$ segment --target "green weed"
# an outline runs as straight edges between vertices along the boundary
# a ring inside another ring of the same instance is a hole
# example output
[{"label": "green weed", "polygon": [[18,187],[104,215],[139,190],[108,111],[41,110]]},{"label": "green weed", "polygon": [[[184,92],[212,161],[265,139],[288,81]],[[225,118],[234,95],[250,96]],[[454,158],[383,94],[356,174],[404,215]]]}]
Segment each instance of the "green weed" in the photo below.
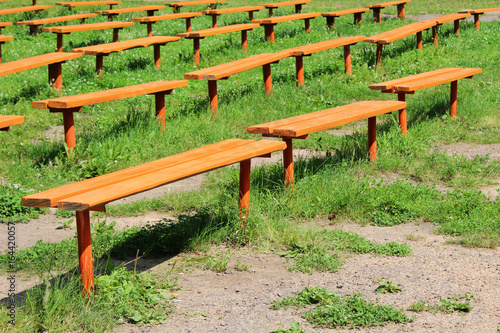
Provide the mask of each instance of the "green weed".
[{"label": "green weed", "polygon": [[384,293],[382,294],[389,293],[397,293],[402,291],[402,288],[396,284],[386,279],[383,278],[379,280],[378,281],[380,285],[376,288],[375,292],[378,293]]},{"label": "green weed", "polygon": [[474,293],[470,294],[466,294],[463,296],[453,297],[449,297],[445,299],[440,299],[440,305],[429,305],[425,303],[420,301],[416,303],[409,306],[408,310],[416,312],[427,311],[432,313],[443,312],[448,314],[454,312],[470,312],[473,308],[470,304],[470,300],[474,299]]},{"label": "green weed", "polygon": [[238,271],[248,271],[249,269],[248,265],[244,264],[239,261],[238,260],[235,266],[235,269]]},{"label": "green weed", "polygon": [[286,330],[280,326],[275,332],[276,333],[306,333],[302,328],[299,322],[295,321],[293,321],[290,327],[291,328],[286,329]]},{"label": "green weed", "polygon": [[227,259],[223,257],[220,259],[209,258],[204,267],[204,269],[208,270],[212,270],[219,273],[223,273],[223,272],[227,271],[228,264],[228,260],[225,260]]}]

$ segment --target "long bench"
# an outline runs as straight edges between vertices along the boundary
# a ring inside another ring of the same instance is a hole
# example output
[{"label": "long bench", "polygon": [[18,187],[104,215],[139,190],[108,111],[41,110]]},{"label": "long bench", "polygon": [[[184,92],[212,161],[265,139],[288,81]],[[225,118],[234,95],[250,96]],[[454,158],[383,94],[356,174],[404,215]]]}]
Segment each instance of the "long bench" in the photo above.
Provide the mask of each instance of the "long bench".
[{"label": "long bench", "polygon": [[246,231],[246,221],[250,207],[250,187],[251,159],[258,157],[269,157],[271,153],[283,150],[286,146],[283,142],[264,140],[259,141],[249,140],[233,139],[220,142],[130,168],[38,193],[22,197],[22,205],[30,207],[57,207],[63,210],[76,211],[77,237],[78,241],[80,274],[83,285],[83,295],[88,296],[93,287],[93,268],[90,223],[90,211],[103,211],[107,203],[182,179],[239,162],[240,166],[239,193],[239,207],[242,233]]},{"label": "long bench", "polygon": [[0,15],[5,15],[18,13],[35,11],[33,12],[37,13],[37,12],[45,9],[49,9],[53,7],[52,5],[34,5],[32,6],[19,7],[15,8],[0,9]]},{"label": "long bench", "polygon": [[183,78],[190,80],[208,80],[208,90],[210,101],[210,107],[214,115],[217,113],[218,107],[217,81],[221,79],[227,79],[232,75],[262,66],[266,93],[270,95],[272,88],[271,63],[276,63],[280,60],[289,56],[287,53],[263,53],[231,62],[211,67],[185,74]]},{"label": "long bench", "polygon": [[212,8],[216,8],[218,4],[226,3],[226,1],[224,0],[198,0],[194,1],[185,1],[166,3],[166,5],[173,8],[173,12],[175,13],[179,13],[181,8],[185,6],[204,5],[209,5],[211,9]]},{"label": "long bench", "polygon": [[364,119],[368,119],[368,137],[369,157],[370,161],[376,161],[376,116],[407,108],[406,103],[397,101],[363,101],[338,107],[261,124],[247,127],[248,133],[261,134],[266,137],[272,137],[281,138],[286,144],[286,148],[283,152],[283,160],[285,172],[285,183],[287,187],[293,188],[294,181],[293,158],[293,150],[292,139],[307,139],[309,134],[320,131],[347,124]]},{"label": "long bench", "polygon": [[83,47],[72,49],[73,52],[80,52],[85,55],[92,55],[96,56],[96,72],[100,77],[103,72],[103,57],[115,52],[121,52],[125,50],[143,47],[147,47],[153,45],[154,49],[154,62],[156,67],[160,70],[161,59],[160,46],[164,46],[168,43],[180,40],[180,37],[158,36],[148,37],[111,43]]},{"label": "long bench", "polygon": [[113,21],[113,17],[119,14],[124,13],[131,13],[143,11],[146,11],[148,17],[149,16],[154,16],[155,12],[161,9],[165,8],[165,6],[157,5],[148,5],[150,6],[131,7],[115,9],[97,11],[96,13],[98,14],[107,15],[109,21]]},{"label": "long bench", "polygon": [[362,21],[362,13],[369,11],[369,9],[367,8],[357,8],[355,9],[348,9],[330,12],[322,13],[321,15],[326,18],[326,22],[328,27],[334,29],[335,27],[335,18],[338,17],[345,15],[352,14],[354,15],[354,24],[357,25],[361,25]]},{"label": "long bench", "polygon": [[[77,95],[68,96],[32,102],[32,107],[36,109],[49,109],[50,112],[62,112],[64,125],[65,136],[65,140],[69,150],[73,149],[76,145],[75,131],[74,126],[74,112],[81,112],[83,106],[106,102],[143,95],[151,94],[155,94],[155,105],[157,117],[164,129],[165,125],[165,95],[170,95],[174,89],[184,87],[188,85],[188,81],[184,80],[178,80],[176,81],[158,81],[112,89]],[[82,54],[74,53],[79,56]]]},{"label": "long bench", "polygon": [[11,126],[17,125],[23,123],[24,123],[24,116],[12,115],[0,115],[0,131],[9,131]]},{"label": "long bench", "polygon": [[29,26],[31,36],[32,35],[39,36],[39,26],[46,24],[54,23],[59,22],[64,22],[74,20],[80,20],[80,23],[84,23],[86,18],[92,17],[96,17],[98,15],[94,13],[90,13],[88,14],[79,14],[73,15],[63,16],[48,18],[23,21],[16,22],[19,25],[24,25]]},{"label": "long bench", "polygon": [[310,19],[313,19],[321,15],[321,13],[299,13],[295,14],[283,16],[273,17],[262,19],[252,20],[253,23],[257,23],[261,25],[264,25],[265,29],[265,37],[266,41],[272,42],[276,41],[275,40],[274,26],[282,22],[286,22],[298,20],[304,20],[305,26],[305,31],[310,34]]},{"label": "long bench", "polygon": [[147,24],[147,32],[148,36],[153,36],[153,32],[152,27],[153,24],[159,21],[175,19],[186,19],[186,32],[192,32],[191,19],[193,18],[202,16],[202,13],[198,12],[190,12],[188,13],[182,13],[170,14],[154,16],[150,16],[137,18],[133,18],[133,22],[138,22],[142,24]]},{"label": "long bench", "polygon": [[405,20],[405,4],[411,1],[412,0],[397,0],[399,1],[394,1],[371,5],[365,6],[368,8],[373,10],[373,11],[374,22],[380,23],[381,21],[381,9],[391,6],[395,5],[397,6],[398,18]]},{"label": "long bench", "polygon": [[[457,106],[458,84],[457,80],[465,78],[472,78],[474,75],[482,72],[482,68],[444,68],[436,70],[406,77],[381,83],[370,85],[369,88],[373,90],[380,90],[384,93],[397,93],[399,101],[406,101],[406,94],[413,94],[417,90],[447,83],[451,83],[450,100],[450,117],[456,118]],[[400,122],[403,132],[406,133],[406,109],[400,115]]]},{"label": "long bench", "polygon": [[0,64],[2,61],[2,54],[1,50],[2,46],[5,42],[14,40],[14,37],[12,36],[4,35],[0,35]]},{"label": "long bench", "polygon": [[48,80],[55,90],[62,90],[62,64],[69,60],[81,57],[81,54],[60,52],[54,52],[14,61],[0,64],[0,76],[2,76],[28,70],[40,67],[48,64]]},{"label": "long bench", "polygon": [[264,7],[268,9],[269,13],[269,17],[273,17],[273,10],[280,7],[289,6],[295,6],[295,13],[300,13],[302,10],[302,5],[306,4],[311,2],[311,0],[291,0],[293,1],[288,1],[278,2],[263,4]]},{"label": "long bench", "polygon": [[223,14],[237,13],[244,12],[248,12],[249,16],[249,20],[252,21],[254,18],[254,12],[258,11],[264,8],[263,6],[246,6],[242,7],[238,7],[219,9],[203,10],[202,13],[208,16],[211,16],[212,20],[212,27],[215,28],[217,27],[217,17]]},{"label": "long bench", "polygon": [[296,68],[297,86],[300,86],[304,84],[304,78],[303,57],[312,55],[314,53],[342,46],[344,47],[344,51],[345,73],[352,75],[351,55],[351,51],[350,47],[355,44],[366,39],[366,36],[354,36],[352,37],[345,37],[301,46],[280,51],[287,53],[292,57],[295,57],[296,61]]},{"label": "long bench", "polygon": [[460,21],[472,15],[469,13],[453,13],[455,14],[450,14],[429,19],[422,21],[419,23],[430,22],[434,22],[437,24],[432,27],[433,41],[435,46],[438,47],[438,31],[439,27],[445,23],[453,21],[454,23],[454,32],[456,36],[459,36],[460,28]]},{"label": "long bench", "polygon": [[113,42],[118,42],[119,34],[119,30],[125,27],[133,26],[133,22],[126,22],[115,21],[111,22],[96,23],[75,25],[54,27],[46,27],[42,28],[42,31],[51,32],[57,34],[57,52],[63,52],[63,34],[70,34],[73,32],[92,31],[96,30],[113,29]]},{"label": "long bench", "polygon": [[1,31],[2,29],[7,27],[8,26],[12,26],[12,22],[0,22],[0,34],[1,36]]},{"label": "long bench", "polygon": [[106,0],[101,0],[97,1],[83,1],[63,2],[57,2],[56,5],[59,5],[67,8],[70,10],[75,7],[86,6],[108,5],[110,9],[112,9],[114,5],[117,5],[122,3],[122,1]]},{"label": "long bench", "polygon": [[429,29],[437,24],[435,21],[429,21],[425,22],[419,22],[413,23],[394,29],[369,37],[364,42],[375,43],[377,44],[376,51],[376,65],[379,69],[382,63],[383,47],[385,45],[413,34],[416,34],[417,38],[417,49],[422,50],[422,31]]},{"label": "long bench", "polygon": [[187,39],[193,39],[194,57],[194,62],[197,66],[200,62],[200,40],[208,36],[233,32],[241,31],[241,42],[242,48],[245,52],[247,49],[247,31],[256,28],[261,25],[257,23],[250,23],[248,24],[239,24],[220,27],[188,32],[182,33],[178,33],[177,36],[186,38]]},{"label": "long bench", "polygon": [[496,8],[487,8],[483,9],[467,10],[457,12],[459,13],[469,13],[474,16],[474,22],[477,30],[479,31],[480,29],[480,15],[482,15],[486,13],[487,12],[496,11],[500,11],[500,7]]}]

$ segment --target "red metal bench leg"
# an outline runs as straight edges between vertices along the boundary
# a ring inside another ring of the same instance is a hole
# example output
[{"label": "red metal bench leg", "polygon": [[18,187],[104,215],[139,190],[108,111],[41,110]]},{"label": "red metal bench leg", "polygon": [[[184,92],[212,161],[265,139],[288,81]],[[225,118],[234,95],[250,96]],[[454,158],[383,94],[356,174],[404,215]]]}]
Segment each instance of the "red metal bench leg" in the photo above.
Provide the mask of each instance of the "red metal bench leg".
[{"label": "red metal bench leg", "polygon": [[192,30],[191,24],[191,20],[190,18],[186,18],[186,32],[191,32]]},{"label": "red metal bench leg", "polygon": [[376,161],[377,157],[376,156],[377,150],[376,143],[376,117],[372,117],[368,118],[368,134],[369,156],[369,160],[372,161]]},{"label": "red metal bench leg", "polygon": [[242,30],[241,33],[241,44],[242,48],[245,53],[247,52],[247,44],[248,46],[247,37],[247,30]]},{"label": "red metal bench leg", "polygon": [[120,28],[114,28],[113,31],[113,42],[118,42],[119,40],[119,32]]},{"label": "red metal bench leg", "polygon": [[344,48],[345,69],[345,73],[349,75],[352,75],[352,71],[351,54],[350,45],[345,45]]},{"label": "red metal bench leg", "polygon": [[331,16],[327,16],[326,19],[327,27],[331,29],[335,29],[335,17]]},{"label": "red metal bench leg", "polygon": [[381,67],[382,62],[383,48],[383,44],[381,44],[377,43],[376,54],[376,66],[379,70]]},{"label": "red metal bench leg", "polygon": [[293,150],[292,139],[290,138],[283,138],[283,140],[286,144],[287,145],[286,149],[283,150],[283,158],[285,178],[285,183],[286,187],[292,190],[294,189],[294,179],[293,156]]},{"label": "red metal bench leg", "polygon": [[62,90],[62,63],[56,63],[52,64],[49,64],[48,68],[49,82],[56,91],[58,91]]},{"label": "red metal bench leg", "polygon": [[301,13],[302,11],[302,4],[296,4],[295,7],[295,13]]},{"label": "red metal bench leg", "polygon": [[272,91],[272,83],[271,66],[270,64],[267,64],[263,65],[263,72],[265,87],[266,93],[269,95]]},{"label": "red metal bench leg", "polygon": [[[399,119],[400,127],[402,134],[407,134],[407,122],[406,107],[403,109],[399,110]],[[406,94],[404,93],[398,93],[398,101],[405,102],[406,102]]]},{"label": "red metal bench leg", "polygon": [[166,90],[168,91],[157,93],[155,95],[155,105],[156,115],[158,120],[161,124],[162,131],[166,130],[165,129],[165,95],[171,95],[173,92],[173,90]]},{"label": "red metal bench leg", "polygon": [[30,35],[34,36],[39,37],[39,32],[38,25],[30,25],[29,27],[30,31]]},{"label": "red metal bench leg", "polygon": [[250,11],[248,12],[249,16],[249,21],[251,22],[254,18],[254,12],[252,11]]},{"label": "red metal bench leg", "polygon": [[103,60],[104,56],[102,54],[98,54],[97,56],[96,54],[96,72],[99,77],[101,77],[103,73]]},{"label": "red metal bench leg", "polygon": [[459,36],[460,32],[460,22],[459,20],[455,20],[454,23],[454,32],[457,37]]},{"label": "red metal bench leg", "polygon": [[273,8],[268,8],[269,17],[273,17]]},{"label": "red metal bench leg", "polygon": [[158,70],[160,70],[161,62],[161,56],[160,49],[160,45],[154,45],[154,59],[155,65]]},{"label": "red metal bench leg", "polygon": [[359,26],[360,24],[361,26],[362,20],[362,13],[355,13],[354,16],[354,24]]},{"label": "red metal bench leg", "polygon": [[[250,180],[251,164],[251,160],[249,159],[240,162],[240,172],[239,195],[239,205],[240,217],[247,221],[249,209],[250,191]],[[242,229],[245,229],[246,225],[242,225]]]},{"label": "red metal bench leg", "polygon": [[274,25],[272,24],[266,24],[265,27],[265,37],[266,41],[273,42],[275,41]]},{"label": "red metal bench leg", "polygon": [[306,19],[304,20],[305,24],[305,31],[308,33],[310,33],[310,19]]},{"label": "red metal bench leg", "polygon": [[154,23],[148,22],[146,23],[147,27],[147,33],[148,37],[152,37],[153,35],[152,24]]},{"label": "red metal bench leg", "polygon": [[452,81],[451,84],[450,104],[450,115],[452,118],[456,118],[457,108],[457,82],[459,81]]},{"label": "red metal bench leg", "polygon": [[474,21],[477,31],[481,30],[480,29],[480,25],[479,14],[473,14],[474,16]]},{"label": "red metal bench leg", "polygon": [[216,115],[218,110],[218,101],[217,84],[217,80],[208,80],[208,88],[210,103],[210,107],[212,111],[213,115]]},{"label": "red metal bench leg", "polygon": [[437,25],[432,27],[433,42],[435,47],[438,47],[438,27]]},{"label": "red metal bench leg", "polygon": [[405,20],[405,4],[399,4],[397,5],[398,17],[400,19]]},{"label": "red metal bench leg", "polygon": [[76,141],[74,123],[74,116],[72,111],[66,111],[68,112],[63,112],[63,118],[65,137],[66,144],[68,148],[69,152],[70,152],[74,149],[76,145]]},{"label": "red metal bench leg", "polygon": [[57,52],[63,52],[63,34],[59,33],[57,35]]},{"label": "red metal bench leg", "polygon": [[194,63],[197,65],[199,65],[200,61],[200,38],[193,38],[194,46]]},{"label": "red metal bench leg", "polygon": [[297,56],[295,57],[296,61],[296,73],[297,83],[297,87],[304,85],[305,81],[304,77],[303,58],[302,56]]},{"label": "red metal bench leg", "polygon": [[381,21],[381,13],[380,8],[373,8],[373,12],[374,22],[376,23],[380,23]]},{"label": "red metal bench leg", "polygon": [[417,49],[421,50],[423,49],[422,44],[422,33],[421,31],[416,33],[417,39]]},{"label": "red metal bench leg", "polygon": [[76,211],[77,236],[78,240],[79,260],[80,273],[83,286],[83,293],[84,297],[88,297],[93,288],[94,284],[92,253],[91,239],[90,222],[90,214],[88,210],[82,211]]},{"label": "red metal bench leg", "polygon": [[212,19],[212,28],[216,28],[217,26],[217,15],[211,15]]}]

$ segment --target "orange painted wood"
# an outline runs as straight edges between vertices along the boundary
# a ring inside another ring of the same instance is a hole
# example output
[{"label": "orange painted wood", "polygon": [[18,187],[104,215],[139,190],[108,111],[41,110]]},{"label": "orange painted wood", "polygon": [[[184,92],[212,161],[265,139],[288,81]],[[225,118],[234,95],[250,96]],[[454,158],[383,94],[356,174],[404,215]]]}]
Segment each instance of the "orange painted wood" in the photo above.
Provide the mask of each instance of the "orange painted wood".
[{"label": "orange painted wood", "polygon": [[301,5],[312,2],[310,1],[312,0],[293,0],[291,1],[277,2],[265,4],[261,5],[264,6],[266,8],[276,8],[284,6],[297,5]]},{"label": "orange painted wood", "polygon": [[36,5],[32,6],[29,6],[13,8],[4,9],[0,9],[0,15],[4,15],[16,13],[27,12],[34,11],[38,11],[51,8],[54,7],[51,5]]},{"label": "orange painted wood", "polygon": [[272,17],[260,19],[252,20],[253,23],[258,23],[264,25],[276,24],[278,23],[291,21],[305,19],[312,19],[317,17],[321,15],[321,13],[317,12],[315,13],[301,13],[282,16]]},{"label": "orange painted wood", "polygon": [[204,156],[189,162],[184,162],[172,166],[166,165],[160,170],[141,175],[106,186],[73,196],[64,198],[58,202],[58,208],[68,210],[82,211],[103,204],[137,193],[147,190],[181,179],[235,163],[263,155],[282,150],[286,147],[285,143],[277,141],[261,140],[262,141],[244,140],[247,141],[244,145],[240,145],[236,148],[229,149]]},{"label": "orange painted wood", "polygon": [[376,139],[376,117],[374,116],[368,118],[368,137],[369,157],[369,161],[374,161],[377,159],[376,154],[377,150]]},{"label": "orange painted wood", "polygon": [[5,63],[0,64],[0,76],[19,72],[28,70],[46,65],[65,62],[65,61],[76,58],[81,57],[81,54],[74,53],[54,52],[23,59]]},{"label": "orange painted wood", "polygon": [[123,41],[83,47],[72,49],[72,52],[80,52],[83,54],[88,55],[109,54],[115,52],[121,52],[125,50],[142,47],[147,47],[153,45],[164,45],[167,43],[176,41],[180,40],[180,37],[158,36],[152,36],[136,39]]},{"label": "orange painted wood", "polygon": [[185,1],[179,2],[165,3],[170,7],[172,7],[174,11],[178,11],[181,7],[187,6],[198,5],[215,5],[223,3],[227,3],[226,2],[225,0],[198,0],[194,1]]},{"label": "orange painted wood", "polygon": [[208,36],[220,34],[233,32],[245,30],[253,30],[261,25],[254,23],[250,23],[248,24],[238,24],[221,27],[214,28],[201,30],[182,33],[178,33],[177,36],[188,38],[202,38]]},{"label": "orange painted wood", "polygon": [[26,25],[31,26],[36,25],[34,26],[59,22],[63,22],[73,20],[83,19],[91,17],[95,17],[98,15],[94,13],[90,13],[88,14],[79,14],[73,15],[63,16],[48,18],[23,21],[20,21],[16,23],[19,25]]},{"label": "orange painted wood", "polygon": [[89,297],[94,285],[93,264],[91,240],[91,235],[90,216],[89,211],[83,211],[81,212],[76,212],[76,218],[77,234],[79,257],[79,265],[84,297]]},{"label": "orange painted wood", "polygon": [[42,28],[42,32],[43,31],[61,34],[65,34],[74,32],[89,31],[109,29],[113,29],[122,28],[126,27],[133,26],[133,22],[111,21],[113,22],[106,22],[85,24],[62,26],[50,27],[46,27]]},{"label": "orange painted wood", "polygon": [[480,9],[468,10],[460,11],[457,13],[462,13],[479,14],[483,14],[486,12],[496,11],[500,11],[500,7],[495,7],[497,8],[488,8]]},{"label": "orange painted wood", "polygon": [[5,43],[3,42],[14,40],[14,37],[12,36],[4,35],[0,35],[0,43]]},{"label": "orange painted wood", "polygon": [[285,178],[285,186],[293,190],[294,188],[294,177],[293,154],[293,146],[292,139],[290,138],[284,138],[283,140],[286,144],[286,149],[283,150],[283,159]]},{"label": "orange painted wood", "polygon": [[412,0],[397,0],[399,1],[394,1],[382,3],[371,5],[367,5],[366,7],[371,9],[376,8],[384,8],[389,6],[396,5],[405,4],[411,1]]},{"label": "orange painted wood", "polygon": [[0,129],[7,128],[11,126],[17,125],[23,123],[24,123],[24,116],[12,115],[0,115]]},{"label": "orange painted wood", "polygon": [[408,36],[422,31],[428,29],[437,24],[435,21],[430,21],[428,22],[419,22],[413,23],[394,29],[372,36],[366,38],[365,42],[377,43],[382,44],[388,44],[396,40],[398,40]]},{"label": "orange painted wood", "polygon": [[202,16],[202,12],[186,12],[188,13],[184,13],[168,14],[164,15],[150,16],[138,18],[132,18],[133,22],[148,23],[154,23],[158,21],[168,20],[175,19],[184,19],[197,17]]},{"label": "orange painted wood", "polygon": [[258,11],[264,8],[264,7],[260,5],[261,6],[247,6],[237,7],[218,9],[204,10],[200,12],[206,15],[218,15],[231,13],[248,12],[254,11]]},{"label": "orange painted wood", "polygon": [[96,12],[97,14],[108,15],[117,15],[121,13],[130,13],[142,11],[156,11],[165,8],[165,6],[159,5],[147,5],[149,6],[145,6],[131,7],[114,9],[106,10],[101,10]]},{"label": "orange painted wood", "polygon": [[83,94],[62,97],[39,101],[32,102],[32,107],[39,109],[54,108],[65,109],[106,102],[143,95],[156,93],[183,87],[188,86],[188,81],[184,80],[177,80],[173,81],[155,81],[137,85],[118,88],[106,90]]},{"label": "orange painted wood", "polygon": [[305,56],[310,55],[317,52],[334,48],[342,46],[355,44],[362,41],[365,41],[366,37],[364,36],[354,36],[350,37],[344,37],[306,45],[286,49],[279,52],[288,52],[292,56]]},{"label": "orange painted wood", "polygon": [[[249,212],[250,190],[250,181],[251,163],[251,159],[247,159],[240,162],[240,171],[239,194],[239,205],[240,217],[247,221]],[[242,227],[243,228],[247,227],[244,224]]]},{"label": "orange painted wood", "polygon": [[348,9],[336,11],[328,12],[320,14],[324,17],[339,17],[345,15],[352,14],[361,13],[369,11],[369,9],[367,8],[358,8],[354,9]]},{"label": "orange painted wood", "polygon": [[116,1],[101,0],[97,1],[84,1],[64,2],[56,2],[56,5],[61,5],[61,6],[69,8],[81,6],[87,6],[104,5],[108,5],[112,6],[113,5],[117,5],[122,3],[122,1]]},{"label": "orange painted wood", "polygon": [[0,22],[0,31],[3,27],[4,28],[8,26],[12,26],[13,23],[11,22]]},{"label": "orange painted wood", "polygon": [[399,110],[406,107],[406,103],[397,101],[363,101],[343,106],[275,121],[258,125],[247,127],[249,133],[263,134],[267,136],[290,138],[294,138],[301,137],[308,134],[372,117],[390,112]]}]

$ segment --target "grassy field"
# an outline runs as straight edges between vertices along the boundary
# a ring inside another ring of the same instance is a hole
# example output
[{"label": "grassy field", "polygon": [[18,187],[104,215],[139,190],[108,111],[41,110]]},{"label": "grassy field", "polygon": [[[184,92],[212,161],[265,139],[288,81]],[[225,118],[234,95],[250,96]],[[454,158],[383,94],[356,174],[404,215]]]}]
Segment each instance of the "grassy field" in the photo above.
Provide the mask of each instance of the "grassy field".
[{"label": "grassy field", "polygon": [[[296,88],[294,59],[289,58],[272,65],[273,93],[266,97],[260,68],[241,73],[219,83],[219,112],[215,118],[210,111],[206,81],[196,81],[166,97],[166,128],[163,132],[155,119],[153,95],[83,107],[83,113],[76,115],[77,147],[69,156],[62,140],[43,134],[62,123],[61,115],[31,108],[31,102],[56,96],[78,94],[159,80],[180,80],[185,73],[249,56],[345,36],[369,36],[410,23],[392,19],[374,25],[368,12],[361,27],[352,25],[352,15],[336,19],[336,29],[330,30],[321,16],[311,21],[311,34],[304,33],[302,21],[276,25],[276,43],[265,43],[263,27],[248,33],[248,53],[241,51],[239,33],[207,37],[201,41],[201,64],[195,67],[192,57],[192,40],[183,40],[161,47],[162,70],[155,70],[151,48],[130,50],[104,58],[104,75],[100,78],[94,73],[95,57],[85,56],[63,64],[64,92],[55,92],[47,85],[47,67],[0,77],[0,114],[25,115],[25,123],[0,134],[0,221],[22,223],[47,211],[20,207],[20,197],[29,193],[100,175],[230,138],[259,138],[246,132],[246,126],[366,100],[396,99],[391,95],[369,90],[367,85],[445,67],[480,67],[484,71],[470,80],[460,80],[458,91],[458,115],[456,119],[449,118],[449,85],[426,89],[408,97],[408,136],[400,135],[396,115],[384,115],[378,128],[378,159],[376,163],[368,163],[366,126],[346,125],[354,134],[337,136],[322,132],[295,143],[297,147],[327,152],[323,157],[300,160],[295,163],[296,189],[292,194],[284,189],[282,165],[259,167],[252,174],[251,212],[246,235],[239,233],[237,207],[238,171],[228,168],[211,172],[203,188],[195,192],[170,194],[150,200],[110,207],[105,218],[109,223],[117,216],[135,216],[151,211],[167,212],[178,216],[178,223],[165,222],[149,228],[118,231],[105,224],[94,225],[94,255],[96,259],[115,256],[135,257],[139,245],[147,238],[149,246],[141,254],[153,256],[205,250],[215,243],[251,247],[262,251],[277,246],[306,259],[297,261],[298,270],[307,271],[317,266],[332,271],[341,266],[341,260],[335,260],[335,253],[380,251],[389,255],[410,255],[401,244],[377,251],[375,243],[348,249],[341,236],[310,229],[303,222],[335,214],[338,221],[386,226],[413,221],[433,222],[437,232],[453,236],[454,242],[470,247],[497,247],[500,243],[500,204],[484,195],[480,187],[497,184],[500,177],[500,162],[487,156],[470,159],[440,152],[434,147],[455,143],[500,144],[500,82],[499,21],[481,22],[481,31],[477,32],[472,22],[462,22],[460,37],[454,37],[452,23],[440,27],[440,46],[433,47],[431,32],[425,32],[423,51],[415,50],[415,35],[393,43],[385,48],[382,69],[375,71],[375,44],[359,43],[352,47],[353,76],[344,74],[342,48],[320,52],[304,60],[306,78],[304,87]],[[78,281],[70,276],[63,277],[49,306],[45,302],[43,288],[33,294],[21,311],[27,319],[8,329],[23,331],[33,330],[36,323],[62,331],[76,329],[95,331],[95,318],[108,318],[104,330],[113,326],[118,316],[137,323],[162,321],[162,316],[154,311],[171,307],[166,295],[149,295],[161,304],[146,311],[147,305],[134,309],[123,306],[120,313],[107,313],[103,305],[113,293],[113,283],[121,279],[133,282],[138,294],[149,294],[142,287],[160,283],[163,291],[173,288],[172,282],[108,267],[102,271],[100,300],[89,311],[84,303],[63,313],[49,312],[70,299],[78,299]],[[53,244],[42,243],[17,253],[18,270],[39,274],[43,279],[77,265],[75,240]],[[27,27],[14,25],[1,31],[16,38],[2,45],[2,63],[56,51],[56,35],[42,32],[38,38],[29,35]],[[461,9],[495,7],[496,1],[413,1],[406,5],[406,15],[453,13]],[[103,31],[66,34],[64,50],[112,41],[112,31]],[[305,12],[324,12],[367,5],[372,2],[314,0],[303,8]],[[172,36],[185,30],[184,20],[161,21],[153,26],[154,35]],[[120,32],[120,40],[145,37],[147,27],[137,24]],[[247,22],[247,14],[220,15],[218,26]],[[94,314],[59,328],[60,318],[68,318],[81,311]],[[55,6],[36,17],[48,17],[71,14],[68,10]],[[210,17],[193,19],[193,30],[211,28]],[[3,16],[1,20],[13,22],[35,18],[33,13]],[[256,4],[261,2],[234,0],[222,7]],[[276,15],[292,14],[292,6],[276,10]],[[130,21],[139,14],[120,14],[119,20]],[[383,10],[383,14],[396,14],[395,6]],[[0,260],[4,272],[8,264],[5,254]],[[144,1],[128,1],[126,6],[143,5]],[[103,17],[87,19],[87,23],[106,21]],[[103,9],[98,7],[84,7],[79,12]],[[392,175],[398,176],[395,182],[382,181]],[[136,314],[142,311],[150,314],[139,319]],[[449,190],[442,194],[435,186],[445,187]],[[10,2],[1,2],[0,8],[9,8]],[[267,17],[267,12],[261,11],[255,18]],[[54,1],[41,0],[39,4],[50,4]]]}]

